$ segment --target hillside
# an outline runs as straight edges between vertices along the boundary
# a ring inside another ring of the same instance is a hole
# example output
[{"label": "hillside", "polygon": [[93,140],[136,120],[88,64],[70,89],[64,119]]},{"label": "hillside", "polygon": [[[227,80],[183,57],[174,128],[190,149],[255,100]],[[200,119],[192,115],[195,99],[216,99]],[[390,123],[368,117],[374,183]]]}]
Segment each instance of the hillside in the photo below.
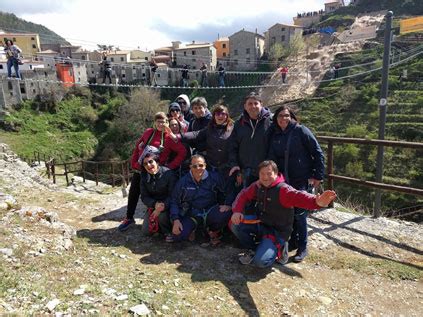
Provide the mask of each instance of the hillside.
[{"label": "hillside", "polygon": [[229,240],[221,247],[213,248],[197,243],[167,244],[160,238],[141,238],[140,231],[143,210],[137,209],[136,216],[137,226],[121,234],[115,229],[125,212],[126,199],[120,192],[103,185],[97,188],[90,182],[83,184],[76,177],[73,185],[67,188],[52,185],[39,176],[44,167],[31,168],[19,160],[4,145],[0,145],[0,169],[3,176],[0,181],[0,314],[35,315],[46,313],[81,315],[91,314],[108,315],[126,315],[132,306],[143,305],[152,315],[246,315],[250,316],[311,315],[394,315],[419,316],[418,307],[423,298],[422,282],[422,227],[416,224],[383,218],[377,219],[347,212],[342,206],[311,214],[309,225],[310,256],[301,265],[290,262],[284,266],[275,265],[271,270],[260,270],[240,265],[236,259],[242,250]]},{"label": "hillside", "polygon": [[28,33],[38,33],[40,37],[41,44],[48,44],[59,43],[65,45],[71,45],[65,39],[49,29],[42,25],[26,21],[20,18],[13,14],[0,11],[0,29],[6,32]]}]

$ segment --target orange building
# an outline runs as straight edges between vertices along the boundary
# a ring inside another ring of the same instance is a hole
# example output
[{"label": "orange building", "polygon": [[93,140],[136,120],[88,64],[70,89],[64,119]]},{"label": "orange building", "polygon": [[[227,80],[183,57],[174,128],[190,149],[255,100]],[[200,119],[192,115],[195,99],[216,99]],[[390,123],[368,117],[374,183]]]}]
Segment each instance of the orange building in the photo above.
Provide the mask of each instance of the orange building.
[{"label": "orange building", "polygon": [[65,83],[64,86],[66,87],[70,87],[74,85],[75,81],[73,67],[71,63],[65,63],[57,63],[56,66],[57,75],[59,80]]},{"label": "orange building", "polygon": [[216,49],[216,55],[218,59],[227,58],[229,57],[229,38],[227,37],[223,37],[225,38],[220,38],[214,42],[214,46]]}]

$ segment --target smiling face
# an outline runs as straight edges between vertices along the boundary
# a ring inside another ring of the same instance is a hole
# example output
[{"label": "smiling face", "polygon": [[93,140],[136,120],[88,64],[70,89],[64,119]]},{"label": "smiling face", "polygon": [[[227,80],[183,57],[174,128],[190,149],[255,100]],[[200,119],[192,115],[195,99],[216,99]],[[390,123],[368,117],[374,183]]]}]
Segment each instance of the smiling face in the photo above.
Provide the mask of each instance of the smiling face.
[{"label": "smiling face", "polygon": [[206,108],[201,105],[197,104],[193,106],[192,105],[192,110],[196,118],[200,118],[205,116],[206,112]]},{"label": "smiling face", "polygon": [[274,170],[271,165],[267,165],[269,166],[262,167],[259,172],[259,180],[262,185],[266,187],[270,187],[270,185],[276,181],[278,175]]},{"label": "smiling face", "polygon": [[145,169],[148,173],[153,175],[157,173],[159,169],[159,167],[158,163],[154,160],[153,156],[147,156],[143,161],[143,165]]},{"label": "smiling face", "polygon": [[277,123],[279,127],[283,130],[285,130],[288,126],[291,120],[291,116],[289,110],[287,109],[283,109],[285,110],[280,111],[277,117]]},{"label": "smiling face", "polygon": [[190,170],[192,174],[194,179],[198,182],[200,181],[206,169],[206,164],[204,158],[200,157],[193,157],[191,160]]},{"label": "smiling face", "polygon": [[167,124],[167,120],[165,119],[159,119],[155,120],[155,125],[157,130],[159,131],[163,131],[165,127]]},{"label": "smiling face", "polygon": [[179,124],[177,120],[178,119],[171,119],[169,122],[169,126],[172,132],[172,133],[177,134],[181,133],[180,132],[180,129]]},{"label": "smiling face", "polygon": [[215,123],[218,125],[222,125],[225,124],[228,118],[228,113],[227,113],[224,111],[216,111],[214,114]]},{"label": "smiling face", "polygon": [[262,109],[262,105],[260,101],[259,101],[254,98],[248,98],[245,103],[244,106],[244,108],[247,112],[251,119],[257,119]]}]

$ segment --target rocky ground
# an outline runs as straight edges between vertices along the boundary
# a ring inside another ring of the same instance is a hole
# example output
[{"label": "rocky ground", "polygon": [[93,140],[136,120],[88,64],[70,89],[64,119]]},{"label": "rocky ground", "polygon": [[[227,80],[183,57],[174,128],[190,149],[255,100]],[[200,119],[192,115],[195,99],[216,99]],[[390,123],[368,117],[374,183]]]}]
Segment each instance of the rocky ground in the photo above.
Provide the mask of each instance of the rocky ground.
[{"label": "rocky ground", "polygon": [[[140,218],[136,225],[124,234],[114,230],[125,213],[125,200],[121,190],[115,190],[105,185],[97,187],[90,182],[83,184],[76,177],[72,186],[54,185],[42,176],[43,167],[30,167],[18,159],[4,146],[0,144],[0,313],[29,314],[51,314],[56,316],[89,314],[96,315],[124,315],[129,314],[148,315],[318,315],[389,315],[420,316],[423,306],[422,266],[422,228],[419,224],[390,220],[385,218],[375,219],[355,213],[349,213],[341,206],[310,214],[310,253],[305,262],[298,264],[291,262],[284,266],[276,265],[270,270],[262,270],[240,265],[236,258],[241,251],[232,240],[219,248],[203,247],[198,243],[167,244],[159,238],[140,238]],[[136,215],[142,217],[141,208]]]}]

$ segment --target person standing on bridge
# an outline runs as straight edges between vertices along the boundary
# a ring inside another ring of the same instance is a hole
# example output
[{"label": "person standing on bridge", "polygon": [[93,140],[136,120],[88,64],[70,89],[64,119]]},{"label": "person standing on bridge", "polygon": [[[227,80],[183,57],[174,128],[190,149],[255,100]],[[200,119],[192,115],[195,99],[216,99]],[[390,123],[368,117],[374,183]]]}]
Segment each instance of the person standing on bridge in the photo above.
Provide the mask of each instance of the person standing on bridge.
[{"label": "person standing on bridge", "polygon": [[[272,126],[268,132],[269,144],[267,158],[276,162],[278,169],[282,172],[286,182],[294,188],[301,191],[311,191],[315,188],[319,188],[324,176],[324,156],[320,146],[315,137],[309,129],[303,125],[299,124],[295,114],[291,106],[287,105],[283,105],[276,110]],[[307,210],[300,208],[295,208],[294,229],[289,242],[291,251],[297,249],[297,252],[294,258],[294,262],[300,262],[308,255],[307,246]]]}]

